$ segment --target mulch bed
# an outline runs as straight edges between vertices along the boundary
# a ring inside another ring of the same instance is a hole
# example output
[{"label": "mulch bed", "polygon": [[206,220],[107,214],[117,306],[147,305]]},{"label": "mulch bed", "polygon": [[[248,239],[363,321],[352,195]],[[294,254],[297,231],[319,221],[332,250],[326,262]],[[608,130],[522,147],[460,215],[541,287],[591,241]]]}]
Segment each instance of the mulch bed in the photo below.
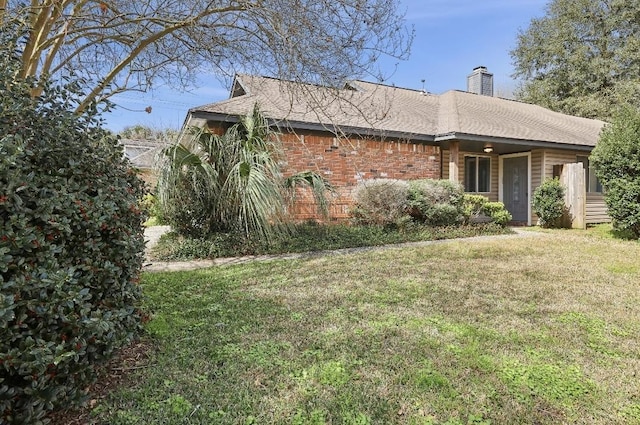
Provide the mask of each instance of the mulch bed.
[{"label": "mulch bed", "polygon": [[55,411],[48,415],[51,425],[92,425],[98,423],[97,419],[91,416],[91,410],[112,391],[127,384],[131,379],[132,372],[141,368],[147,367],[149,360],[149,354],[153,349],[153,344],[150,341],[142,340],[134,342],[128,346],[122,349],[105,365],[98,372],[98,380],[88,388],[89,400],[86,407]]}]

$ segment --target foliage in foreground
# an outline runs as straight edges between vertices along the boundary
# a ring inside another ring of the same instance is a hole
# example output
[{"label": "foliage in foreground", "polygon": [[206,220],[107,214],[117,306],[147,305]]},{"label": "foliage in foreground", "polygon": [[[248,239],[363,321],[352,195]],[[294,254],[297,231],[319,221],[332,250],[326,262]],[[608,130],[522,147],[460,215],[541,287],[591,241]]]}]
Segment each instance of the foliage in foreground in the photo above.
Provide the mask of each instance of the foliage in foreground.
[{"label": "foliage in foreground", "polygon": [[637,424],[640,420],[640,382],[635,375],[640,354],[639,266],[640,244],[585,237],[583,232],[562,231],[523,238],[449,243],[417,248],[220,267],[184,273],[145,274],[143,279],[148,308],[154,312],[146,330],[158,342],[151,366],[132,372],[132,383],[114,392],[93,410],[93,417],[112,425],[161,423],[170,424],[464,424]]},{"label": "foliage in foreground", "polygon": [[208,238],[186,238],[174,233],[164,234],[153,251],[154,258],[165,261],[186,260],[201,258],[211,258],[232,257],[249,255],[276,254],[298,252],[307,252],[383,245],[410,242],[459,238],[484,235],[507,234],[511,231],[495,224],[487,224],[441,227],[417,225],[407,225],[401,229],[397,229],[381,226],[320,225],[313,223],[296,225],[290,234],[282,234],[270,240],[249,237],[236,233],[220,233]]},{"label": "foliage in foreground", "polygon": [[166,221],[179,233],[185,236],[202,237],[221,232],[243,233],[269,239],[280,233],[288,231],[288,207],[297,188],[302,185],[311,189],[318,206],[326,208],[325,192],[332,189],[318,173],[308,171],[286,178],[282,174],[279,160],[282,156],[281,142],[256,104],[252,113],[243,117],[220,137],[207,129],[193,129],[191,134],[184,134],[178,143],[166,149],[158,184],[158,195]]},{"label": "foliage in foreground", "polygon": [[139,327],[140,315],[137,309],[140,297],[138,282],[144,244],[138,202],[143,193],[143,184],[130,169],[116,141],[100,128],[95,108],[80,116],[71,113],[80,92],[76,83],[61,87],[39,82],[44,89],[42,97],[33,99],[30,94],[33,83],[16,81],[11,40],[3,39],[3,47],[9,46],[0,59],[1,102],[0,111],[0,424],[39,424],[47,410],[83,401],[84,390],[94,379],[94,366],[109,357],[114,350],[128,342]]},{"label": "foliage in foreground", "polygon": [[564,198],[565,192],[565,188],[560,182],[558,178],[551,179],[547,178],[541,185],[537,187],[534,193],[532,201],[532,209],[539,219],[542,227],[553,228],[562,227],[562,220],[566,210]]},{"label": "foliage in foreground", "polygon": [[640,239],[640,111],[631,109],[625,109],[610,126],[605,127],[598,142],[591,155],[590,159],[603,186],[605,200],[607,204],[609,214],[613,221],[615,228],[623,232],[627,231],[633,234],[636,239]]}]

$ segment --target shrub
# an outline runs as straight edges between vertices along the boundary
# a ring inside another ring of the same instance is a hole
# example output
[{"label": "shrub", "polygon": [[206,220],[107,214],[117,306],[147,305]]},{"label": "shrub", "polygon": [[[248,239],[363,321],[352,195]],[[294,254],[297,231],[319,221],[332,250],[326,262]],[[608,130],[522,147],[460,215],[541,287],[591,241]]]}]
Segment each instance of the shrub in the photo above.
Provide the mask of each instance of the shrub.
[{"label": "shrub", "polygon": [[468,223],[474,222],[474,218],[477,222],[488,221],[486,220],[482,220],[478,221],[480,217],[485,216],[485,218],[503,227],[512,219],[512,215],[506,210],[504,204],[501,202],[489,202],[488,198],[482,195],[465,194],[463,200],[463,211],[465,222]]},{"label": "shrub", "polygon": [[543,227],[560,227],[562,224],[562,218],[566,210],[564,196],[565,190],[558,178],[550,179],[548,178],[535,190],[532,202],[532,206],[535,214],[539,217],[540,223]]},{"label": "shrub", "polygon": [[631,232],[636,238],[640,238],[640,111],[627,109],[620,113],[613,123],[605,128],[602,133],[600,139],[592,153],[590,159],[603,186],[605,200],[608,207],[608,212],[613,221],[615,230]]},{"label": "shrub", "polygon": [[368,225],[393,226],[401,226],[404,221],[406,221],[408,208],[408,185],[407,181],[387,179],[377,179],[365,182],[358,187],[354,196],[355,204],[351,214],[357,224]]},{"label": "shrub", "polygon": [[482,207],[488,202],[488,198],[482,195],[464,194],[463,199],[463,207],[462,207],[464,218],[466,223],[469,223],[473,218],[483,214]]},{"label": "shrub", "polygon": [[506,226],[508,222],[512,221],[512,215],[505,208],[504,203],[500,202],[486,202],[482,208],[482,213],[490,217],[493,222],[501,226]]},{"label": "shrub", "polygon": [[461,185],[457,183],[446,180],[437,180],[425,179],[410,182],[408,194],[408,201],[410,209],[410,215],[418,221],[429,225],[438,226],[447,226],[461,223],[464,219],[463,208],[464,191]]},{"label": "shrub", "polygon": [[138,206],[143,193],[143,184],[130,169],[116,140],[101,129],[95,107],[82,115],[72,113],[79,91],[77,83],[58,88],[43,82],[45,94],[32,100],[30,93],[33,83],[16,81],[11,55],[3,55],[0,61],[1,100],[0,119],[0,360],[0,424],[40,424],[48,410],[84,401],[84,390],[94,379],[94,367],[131,339],[139,327],[141,316],[137,308],[141,293],[137,285],[143,257],[144,241],[141,224],[143,216]]}]

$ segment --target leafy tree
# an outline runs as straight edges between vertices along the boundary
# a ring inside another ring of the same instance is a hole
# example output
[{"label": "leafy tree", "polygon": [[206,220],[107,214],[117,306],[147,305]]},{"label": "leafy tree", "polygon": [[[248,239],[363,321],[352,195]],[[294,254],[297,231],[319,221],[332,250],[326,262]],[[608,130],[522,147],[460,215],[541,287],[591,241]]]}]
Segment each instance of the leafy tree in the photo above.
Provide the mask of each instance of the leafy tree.
[{"label": "leafy tree", "polygon": [[608,212],[618,230],[631,232],[635,238],[640,238],[640,113],[639,109],[625,108],[609,126],[605,127],[598,142],[591,155],[590,159],[604,188],[604,195],[608,208]]},{"label": "leafy tree", "polygon": [[74,72],[86,80],[91,89],[78,105],[79,110],[85,109],[91,101],[109,98],[114,94],[129,90],[146,91],[159,83],[181,88],[188,87],[203,70],[211,70],[221,75],[228,75],[236,71],[264,73],[292,80],[328,84],[342,83],[346,79],[365,74],[379,76],[374,64],[382,54],[402,59],[406,57],[412,36],[405,26],[398,0],[136,0],[35,0],[28,2],[16,0],[0,0],[0,26],[16,19],[24,24],[26,30],[17,78],[47,75],[57,78]]},{"label": "leafy tree", "polygon": [[167,221],[179,233],[192,236],[204,237],[216,232],[241,232],[269,238],[276,229],[284,230],[287,226],[287,207],[297,187],[301,185],[311,187],[319,207],[326,209],[325,193],[332,188],[319,174],[307,171],[284,179],[278,161],[282,156],[281,145],[277,136],[271,129],[267,120],[260,112],[256,104],[252,113],[242,118],[221,136],[211,133],[207,128],[191,129],[191,134],[183,134],[181,141],[165,150],[165,162],[160,166],[161,173],[158,183],[158,195]]},{"label": "leafy tree", "polygon": [[522,100],[540,105],[557,111],[589,118],[610,119],[615,113],[619,104],[640,106],[640,2],[624,0],[553,0],[547,5],[545,16],[531,20],[530,26],[518,34],[516,47],[510,52],[515,68],[514,76],[523,80],[518,96]]}]

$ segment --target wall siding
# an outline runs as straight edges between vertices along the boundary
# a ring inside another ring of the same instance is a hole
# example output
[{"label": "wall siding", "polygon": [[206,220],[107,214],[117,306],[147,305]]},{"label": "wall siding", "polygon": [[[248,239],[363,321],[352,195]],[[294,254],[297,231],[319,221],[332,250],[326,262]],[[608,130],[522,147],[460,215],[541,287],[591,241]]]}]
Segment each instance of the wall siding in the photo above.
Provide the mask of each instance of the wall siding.
[{"label": "wall siding", "polygon": [[[499,159],[498,155],[473,152],[467,152],[461,151],[459,154],[459,183],[464,184],[465,162],[464,160],[465,156],[478,156],[489,157],[491,161],[490,192],[488,193],[479,193],[487,197],[488,197],[490,201],[494,202],[498,201],[499,191]],[[449,172],[449,165],[450,153],[447,149],[443,151],[442,168],[442,175],[444,179],[448,178]]]},{"label": "wall siding", "polygon": [[[544,180],[545,176],[545,168],[544,149],[535,149],[531,151],[531,191],[530,195],[531,201],[533,198],[533,194],[537,187],[539,187]],[[531,224],[534,225],[538,222],[538,217],[532,209],[531,214]]]},{"label": "wall siding", "polygon": [[602,194],[600,193],[587,193],[586,198],[586,224],[608,223],[612,221],[608,213],[607,207]]},{"label": "wall siding", "polygon": [[[586,224],[592,224],[610,222],[611,220],[607,213],[607,208],[602,194],[596,193],[586,193]],[[544,162],[545,164],[545,177],[553,178],[553,166],[563,164],[576,162],[578,156],[589,156],[588,152],[580,151],[545,150]]]},{"label": "wall siding", "polygon": [[569,163],[573,163],[577,162],[577,156],[587,156],[590,154],[588,152],[580,151],[574,151],[550,149],[546,149],[544,152],[544,174],[543,178],[553,178],[553,165],[559,165]]}]

